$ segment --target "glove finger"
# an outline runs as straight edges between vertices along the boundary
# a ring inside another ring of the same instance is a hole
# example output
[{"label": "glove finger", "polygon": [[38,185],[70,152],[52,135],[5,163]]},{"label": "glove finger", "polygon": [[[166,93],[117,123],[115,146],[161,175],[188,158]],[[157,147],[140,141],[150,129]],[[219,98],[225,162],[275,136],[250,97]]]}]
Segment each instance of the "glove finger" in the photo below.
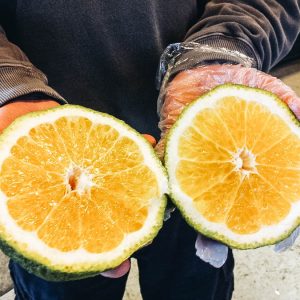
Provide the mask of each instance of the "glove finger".
[{"label": "glove finger", "polygon": [[101,273],[101,274],[103,277],[114,278],[118,278],[123,276],[129,272],[131,265],[130,261],[131,260],[127,259],[119,266],[118,267],[111,270],[106,271]]},{"label": "glove finger", "polygon": [[275,245],[274,250],[275,252],[280,253],[285,251],[289,248],[292,247],[298,237],[300,233],[300,227],[299,225],[289,237],[284,240],[280,242]]},{"label": "glove finger", "polygon": [[195,245],[196,251],[196,255],[202,260],[210,264],[211,265],[216,268],[220,268],[223,266],[227,259],[228,255],[228,248],[227,246],[216,241],[205,237],[200,234],[198,234],[197,239]]},{"label": "glove finger", "polygon": [[269,91],[277,95],[280,99],[286,103],[296,116],[299,120],[300,118],[300,99],[294,91],[279,79],[272,76],[259,71],[257,71],[257,83],[256,87]]}]

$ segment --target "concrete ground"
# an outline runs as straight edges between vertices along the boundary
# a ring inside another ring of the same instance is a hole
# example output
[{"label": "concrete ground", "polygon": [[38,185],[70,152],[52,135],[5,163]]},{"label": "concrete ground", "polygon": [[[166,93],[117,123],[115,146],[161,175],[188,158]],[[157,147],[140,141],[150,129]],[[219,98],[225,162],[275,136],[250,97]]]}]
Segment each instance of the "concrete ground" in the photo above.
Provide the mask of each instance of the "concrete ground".
[{"label": "concrete ground", "polygon": [[[235,272],[235,288],[233,300],[300,300],[300,237],[295,245],[284,253],[280,254],[275,253],[271,247],[267,247],[259,249],[246,251],[234,251],[236,263]],[[271,73],[280,78],[291,87],[300,95],[300,61],[291,64],[287,64]],[[0,251],[0,296],[5,295],[0,300],[13,300],[13,294],[11,293],[4,295],[11,287],[11,283],[7,269],[7,259]],[[138,272],[135,262],[133,265],[123,300],[138,300],[142,299],[140,294],[138,282]]]},{"label": "concrete ground", "polygon": [[4,294],[10,289],[11,289],[11,281],[8,273],[7,266],[8,260],[6,256],[0,251],[0,296]]}]

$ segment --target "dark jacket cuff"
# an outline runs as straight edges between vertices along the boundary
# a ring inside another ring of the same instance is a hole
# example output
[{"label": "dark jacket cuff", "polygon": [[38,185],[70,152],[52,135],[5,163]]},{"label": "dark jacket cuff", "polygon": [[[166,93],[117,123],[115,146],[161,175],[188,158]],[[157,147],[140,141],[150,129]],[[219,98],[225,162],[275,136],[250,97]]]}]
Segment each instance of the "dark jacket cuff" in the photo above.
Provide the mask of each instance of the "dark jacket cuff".
[{"label": "dark jacket cuff", "polygon": [[47,85],[47,79],[45,75],[37,69],[33,67],[20,64],[8,63],[2,63],[0,66],[0,105],[3,105],[8,102],[12,100],[28,94],[35,93],[42,93],[51,98],[56,100],[58,103],[63,104],[67,103],[65,99],[53,89]]}]

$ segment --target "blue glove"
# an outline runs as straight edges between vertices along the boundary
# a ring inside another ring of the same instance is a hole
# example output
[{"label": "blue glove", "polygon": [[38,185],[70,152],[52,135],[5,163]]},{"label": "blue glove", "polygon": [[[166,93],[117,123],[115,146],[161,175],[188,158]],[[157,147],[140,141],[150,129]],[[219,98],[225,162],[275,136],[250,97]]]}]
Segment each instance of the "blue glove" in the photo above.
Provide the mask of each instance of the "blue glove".
[{"label": "blue glove", "polygon": [[228,248],[227,246],[216,241],[208,238],[200,234],[198,234],[197,239],[195,245],[196,251],[196,255],[202,260],[208,263],[214,267],[219,268],[223,266],[227,259],[228,253]]},{"label": "blue glove", "polygon": [[298,227],[297,227],[289,237],[284,240],[280,242],[275,245],[274,250],[275,252],[280,253],[285,251],[291,247],[292,247],[300,233],[300,226]]}]

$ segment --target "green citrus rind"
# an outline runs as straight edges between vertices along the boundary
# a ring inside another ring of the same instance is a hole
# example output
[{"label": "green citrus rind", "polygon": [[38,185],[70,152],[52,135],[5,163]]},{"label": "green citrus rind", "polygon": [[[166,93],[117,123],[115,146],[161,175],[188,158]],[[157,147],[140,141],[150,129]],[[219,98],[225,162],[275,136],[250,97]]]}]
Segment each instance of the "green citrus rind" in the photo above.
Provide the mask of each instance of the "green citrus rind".
[{"label": "green citrus rind", "polygon": [[[102,272],[112,269],[118,266],[135,252],[152,241],[156,236],[162,227],[165,209],[167,204],[166,191],[159,200],[160,202],[155,218],[155,222],[150,226],[148,231],[139,241],[128,247],[117,257],[104,262],[94,263],[81,263],[69,265],[65,265],[53,264],[50,258],[47,258],[39,253],[26,250],[27,246],[23,242],[15,241],[0,222],[0,249],[13,260],[19,264],[29,272],[49,281],[65,281],[81,279],[98,275]],[[163,174],[167,182],[167,175],[166,171],[150,143],[138,132],[123,121],[105,113],[99,112],[77,105],[71,105],[68,104],[41,111],[31,112],[16,119],[11,125],[6,128],[0,136],[0,151],[9,136],[14,134],[22,124],[26,123],[33,118],[46,115],[50,112],[59,111],[70,108],[91,113],[100,115],[103,117],[112,119],[122,125],[122,127],[134,134],[136,138],[143,142],[145,147],[149,152],[156,166]]]},{"label": "green citrus rind", "polygon": [[170,168],[172,161],[169,154],[173,151],[170,144],[175,132],[180,125],[182,120],[189,111],[193,110],[194,106],[200,101],[219,90],[225,88],[231,88],[238,89],[243,91],[248,90],[254,90],[266,95],[274,100],[275,104],[289,113],[290,121],[300,128],[300,123],[294,114],[290,109],[279,97],[268,91],[257,88],[254,88],[242,85],[229,83],[227,84],[220,85],[196,99],[186,106],[170,130],[166,138],[166,144],[164,156],[165,165],[169,179],[169,195],[171,200],[181,213],[183,217],[189,225],[197,231],[205,236],[225,244],[232,248],[243,250],[252,249],[275,244],[287,238],[300,224],[300,215],[296,218],[290,227],[282,233],[275,237],[271,238],[264,238],[259,241],[246,243],[244,242],[240,242],[230,238],[221,232],[213,230],[206,226],[202,222],[191,217],[187,211],[186,207],[182,204],[176,193],[172,182],[171,183]]},{"label": "green citrus rind", "polygon": [[162,227],[164,214],[167,201],[166,195],[162,197],[162,204],[157,219],[157,223],[153,226],[150,234],[146,236],[138,243],[124,251],[119,257],[106,263],[96,264],[89,266],[74,265],[70,266],[58,266],[60,265],[53,266],[50,261],[42,257],[38,254],[30,253],[25,252],[17,243],[12,243],[10,242],[0,234],[0,249],[9,257],[20,265],[29,272],[48,281],[64,281],[77,280],[95,276],[100,274],[100,273],[117,267],[134,253],[141,248],[152,242]]}]

